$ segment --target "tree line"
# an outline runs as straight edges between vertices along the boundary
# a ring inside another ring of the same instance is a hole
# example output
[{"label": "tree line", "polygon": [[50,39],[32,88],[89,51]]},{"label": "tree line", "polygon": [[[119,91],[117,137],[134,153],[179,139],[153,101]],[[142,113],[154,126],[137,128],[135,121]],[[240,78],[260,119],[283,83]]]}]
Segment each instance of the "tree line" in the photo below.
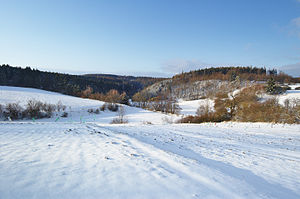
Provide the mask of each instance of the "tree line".
[{"label": "tree line", "polygon": [[139,77],[133,77],[109,75],[96,76],[90,75],[74,75],[51,72],[46,72],[35,69],[33,69],[30,67],[23,68],[19,67],[13,67],[9,65],[5,65],[0,65],[0,85],[11,86],[23,87],[27,87],[41,89],[60,93],[75,96],[82,96],[84,91],[88,88],[91,88],[93,93],[106,94],[112,89],[117,91],[120,93],[126,93],[126,95],[131,96],[140,90],[156,81],[161,81],[157,78]]},{"label": "tree line", "polygon": [[218,67],[201,69],[179,74],[172,77],[172,81],[174,84],[179,83],[183,83],[199,81],[204,80],[213,80],[234,81],[238,78],[239,80],[246,81],[246,80],[253,81],[267,81],[270,77],[274,77],[275,81],[282,83],[287,82],[295,82],[299,81],[299,78],[294,78],[282,72],[278,72],[277,69],[271,69],[267,70],[266,68],[250,67]]}]

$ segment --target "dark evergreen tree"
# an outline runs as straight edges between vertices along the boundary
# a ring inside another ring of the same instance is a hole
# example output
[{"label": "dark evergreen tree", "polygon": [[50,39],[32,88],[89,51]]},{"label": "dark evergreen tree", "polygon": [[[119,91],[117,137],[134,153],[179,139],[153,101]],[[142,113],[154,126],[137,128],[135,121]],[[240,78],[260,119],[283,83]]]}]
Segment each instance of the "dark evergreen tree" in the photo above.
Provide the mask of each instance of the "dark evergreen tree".
[{"label": "dark evergreen tree", "polygon": [[273,77],[272,77],[268,80],[267,85],[266,92],[270,94],[275,94],[276,92],[276,85],[275,81]]}]

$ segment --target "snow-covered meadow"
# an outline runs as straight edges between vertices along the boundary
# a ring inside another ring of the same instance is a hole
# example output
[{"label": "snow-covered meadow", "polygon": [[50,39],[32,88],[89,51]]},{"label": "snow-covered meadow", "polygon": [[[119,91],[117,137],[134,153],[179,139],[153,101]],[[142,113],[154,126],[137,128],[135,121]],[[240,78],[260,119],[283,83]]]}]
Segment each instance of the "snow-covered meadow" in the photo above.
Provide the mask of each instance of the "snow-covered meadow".
[{"label": "snow-covered meadow", "polygon": [[[300,125],[267,124],[263,123],[235,123],[175,124],[167,124],[164,118],[173,116],[142,110],[137,108],[125,107],[129,123],[120,125],[109,124],[116,113],[110,112],[102,112],[98,115],[87,113],[87,109],[101,106],[104,102],[78,98],[40,90],[10,87],[0,87],[0,103],[15,102],[23,103],[33,98],[50,103],[55,103],[59,100],[68,107],[71,116],[55,122],[53,118],[38,120],[34,122],[27,120],[0,122],[0,198],[180,198],[300,198]],[[80,122],[80,118],[84,118],[84,122]]]},{"label": "snow-covered meadow", "polygon": [[[88,113],[88,109],[96,109],[101,107],[105,103],[97,100],[86,99],[65,95],[58,93],[41,90],[40,89],[26,88],[4,86],[0,86],[0,104],[4,105],[8,103],[13,103],[17,102],[23,107],[26,105],[27,101],[32,99],[53,104],[57,104],[59,102],[66,106],[66,112],[68,112],[68,118],[60,117],[61,114],[54,115],[52,118],[45,118],[38,120],[44,122],[95,122],[107,124],[111,122],[115,118],[117,114],[114,112],[109,111],[101,112],[98,114]],[[173,115],[169,115],[158,113],[153,112],[138,108],[133,107],[125,106],[125,111],[126,119],[128,119],[129,123],[137,123],[141,124],[150,122],[154,124],[159,124],[166,123],[166,121],[174,121],[179,118],[179,116]]]}]

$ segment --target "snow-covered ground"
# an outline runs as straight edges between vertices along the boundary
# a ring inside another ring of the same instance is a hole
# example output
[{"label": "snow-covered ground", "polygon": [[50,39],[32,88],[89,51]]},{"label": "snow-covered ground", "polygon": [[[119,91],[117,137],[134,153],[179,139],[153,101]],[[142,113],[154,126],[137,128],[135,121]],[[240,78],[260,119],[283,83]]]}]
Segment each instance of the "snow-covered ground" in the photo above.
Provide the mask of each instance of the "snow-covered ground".
[{"label": "snow-covered ground", "polygon": [[295,90],[295,88],[300,87],[300,84],[295,84],[293,85],[288,85],[291,89],[292,90],[287,90],[286,93],[285,93],[278,95],[270,95],[264,94],[260,97],[262,98],[261,101],[264,101],[271,98],[275,98],[274,97],[278,99],[279,104],[284,105],[286,100],[290,100],[291,102],[295,101],[299,101],[300,99],[300,90]]},{"label": "snow-covered ground", "polygon": [[[69,118],[61,118],[58,122],[54,122],[54,118],[38,120],[34,123],[27,120],[0,122],[0,198],[137,198],[269,198],[296,199],[300,198],[300,125],[267,124],[259,123],[238,123],[174,124],[166,124],[163,118],[173,118],[170,116],[130,107],[125,107],[130,124],[116,125],[109,124],[116,113],[106,111],[97,115],[87,113],[87,109],[101,106],[104,102],[73,97],[40,90],[11,87],[0,87],[0,104],[19,101],[21,104],[32,98],[49,103],[56,103],[60,101],[67,106],[70,113]],[[198,108],[200,102],[180,102],[186,115],[192,113],[192,107]],[[80,122],[81,117],[84,121]]]},{"label": "snow-covered ground", "polygon": [[[210,110],[214,110],[214,101],[210,99],[201,99],[199,100],[194,100],[188,101],[180,100],[179,99],[178,104],[181,109],[180,114],[185,115],[195,115],[197,110],[198,107],[199,109],[199,106],[204,106],[208,105],[210,109]],[[263,98],[261,100],[262,102],[268,99],[276,97],[281,105],[284,105],[285,100],[289,100],[292,102],[296,100],[300,100],[300,90],[295,90],[295,88],[300,87],[300,84],[294,84],[292,85],[287,85],[292,88],[291,89],[291,90],[286,91],[286,93],[279,95],[270,95],[264,94],[259,97]],[[241,90],[242,89],[238,89],[233,92],[228,94],[229,98],[232,98],[232,94],[234,96],[238,94]]]},{"label": "snow-covered ground", "polygon": [[300,100],[300,90],[287,90],[285,94],[279,95],[278,99],[279,103],[283,105],[284,103],[287,99],[291,101],[296,100]]},{"label": "snow-covered ground", "polygon": [[0,122],[0,198],[231,198],[278,198],[287,199],[300,198],[300,125],[243,124],[233,123],[190,125],[142,125],[138,124],[116,125],[102,125],[95,123],[32,123],[26,122],[22,123]]},{"label": "snow-covered ground", "polygon": [[210,99],[202,99],[198,100],[194,100],[188,101],[180,100],[179,99],[178,104],[181,109],[180,114],[185,115],[196,115],[196,113],[197,109],[201,106],[205,106],[208,105],[208,106],[212,111],[214,108],[214,101]]},{"label": "snow-covered ground", "polygon": [[[114,112],[109,111],[101,112],[98,114],[88,113],[88,109],[96,109],[101,107],[105,103],[97,100],[86,99],[65,95],[58,93],[46,91],[38,89],[28,88],[14,87],[4,86],[0,86],[0,104],[4,105],[8,103],[13,103],[18,102],[21,106],[25,106],[28,100],[34,99],[39,101],[53,104],[57,104],[59,101],[67,107],[65,111],[69,113],[67,118],[59,117],[61,113],[53,116],[52,118],[47,118],[41,119],[38,121],[47,122],[81,122],[96,122],[108,124],[118,115]],[[139,108],[125,106],[125,116],[129,123],[145,123],[150,122],[154,124],[162,124],[168,121],[174,121],[180,118],[175,115],[170,115],[154,112],[149,111]]]}]

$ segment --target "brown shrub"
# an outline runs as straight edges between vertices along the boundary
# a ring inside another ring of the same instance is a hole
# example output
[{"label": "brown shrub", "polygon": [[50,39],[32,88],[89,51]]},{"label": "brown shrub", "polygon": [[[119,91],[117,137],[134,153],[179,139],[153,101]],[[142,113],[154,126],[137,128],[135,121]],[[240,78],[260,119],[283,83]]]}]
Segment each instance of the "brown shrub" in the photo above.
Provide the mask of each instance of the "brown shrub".
[{"label": "brown shrub", "polygon": [[18,119],[22,118],[22,116],[23,108],[18,104],[20,103],[10,103],[6,104],[4,113],[5,117],[10,117],[12,119]]},{"label": "brown shrub", "polygon": [[214,113],[210,113],[212,114],[207,114],[199,116],[188,116],[183,118],[179,120],[179,123],[196,123],[213,122],[217,122],[228,121],[228,118],[222,115]]},{"label": "brown shrub", "polygon": [[43,107],[43,103],[39,101],[37,101],[33,99],[29,100],[28,100],[25,111],[23,113],[24,116],[27,117],[31,118],[35,117],[33,118],[38,118],[42,117],[42,115],[41,111]]},{"label": "brown shrub", "polygon": [[113,119],[111,123],[114,124],[121,124],[128,123],[128,121],[125,117],[125,108],[122,106],[120,106],[117,114],[117,117]]},{"label": "brown shrub", "polygon": [[107,109],[113,112],[117,112],[119,108],[119,105],[114,103],[106,103],[106,105]]},{"label": "brown shrub", "polygon": [[44,103],[42,107],[42,109],[45,113],[45,117],[51,117],[56,108],[57,107],[53,104]]},{"label": "brown shrub", "polygon": [[0,104],[0,117],[4,116],[3,115],[4,108],[2,104]]},{"label": "brown shrub", "polygon": [[232,120],[244,122],[262,122],[285,123],[300,123],[300,101],[298,100],[286,101],[284,106],[280,105],[275,97],[264,102],[260,102],[257,96],[258,92],[263,92],[264,87],[260,86],[253,86],[243,90],[235,96],[232,95],[231,98],[224,98],[221,96],[215,99],[215,107],[214,105],[215,112],[211,113],[207,111],[207,107],[199,107],[197,112],[197,116],[189,116],[182,119],[178,122],[185,123],[191,123],[214,122],[219,122],[223,121]]}]

